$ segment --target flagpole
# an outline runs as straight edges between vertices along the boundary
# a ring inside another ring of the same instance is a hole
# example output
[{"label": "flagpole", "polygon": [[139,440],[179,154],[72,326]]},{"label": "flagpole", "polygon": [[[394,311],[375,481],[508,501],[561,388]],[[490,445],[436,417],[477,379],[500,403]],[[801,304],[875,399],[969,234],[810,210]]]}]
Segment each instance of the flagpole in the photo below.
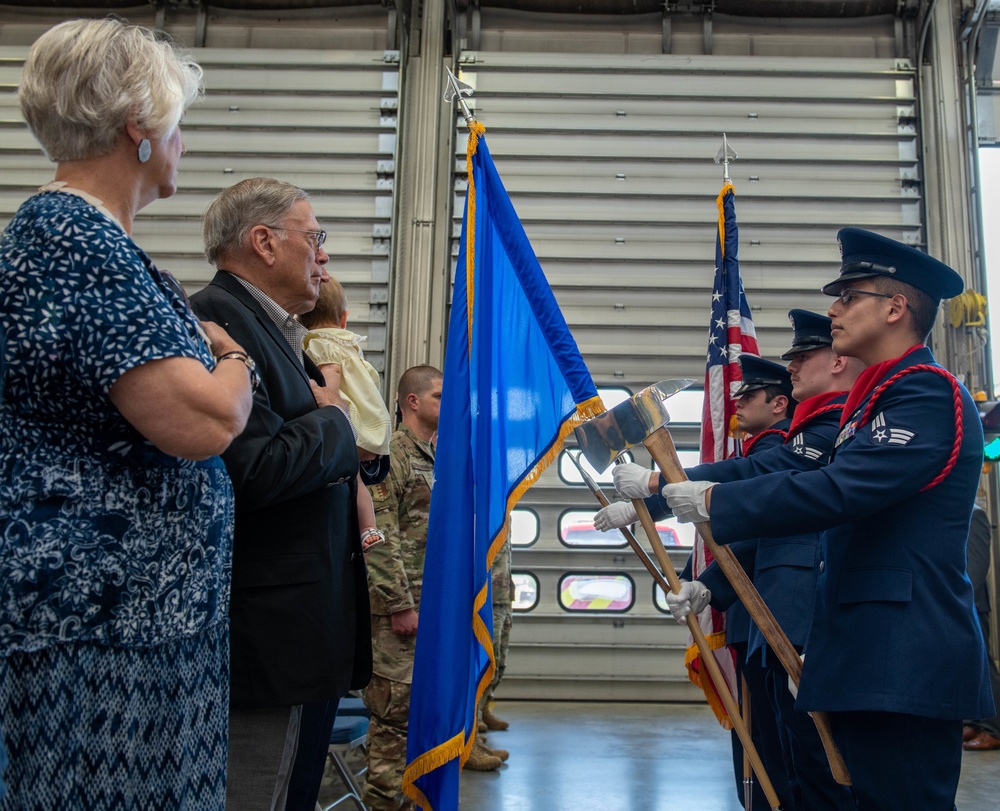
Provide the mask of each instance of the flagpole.
[{"label": "flagpole", "polygon": [[[733,186],[729,170],[729,163],[737,159],[739,154],[728,144],[727,136],[724,132],[722,145],[715,157],[715,163],[723,163],[723,191],[728,186]],[[754,779],[754,774],[748,750],[743,747],[743,773],[744,807],[750,809],[752,802]],[[745,674],[740,673],[741,698],[744,724],[748,730],[752,730],[751,719],[751,701],[748,683]],[[734,440],[740,448],[739,441],[734,435]]]},{"label": "flagpole", "polygon": [[[512,508],[562,450],[564,439],[578,423],[604,410],[599,395],[496,170],[483,137],[485,131],[463,99],[474,91],[449,72],[443,101],[450,104],[457,98],[469,129],[466,157],[469,178],[446,347],[441,408],[442,431],[437,447],[434,488],[429,509],[425,575],[420,608],[423,624],[414,659],[403,792],[424,811],[456,811],[459,804],[459,780],[476,738],[475,710],[495,670],[489,600],[490,565],[501,545]],[[534,419],[526,422],[504,397],[491,403],[491,393],[506,387],[533,395]],[[502,345],[498,339],[500,320],[510,318],[521,325],[516,347]],[[492,250],[475,251],[478,241]]]},{"label": "flagpole", "polygon": [[[744,746],[743,751],[743,767],[744,809],[752,809],[754,775],[749,753]],[[751,702],[749,686],[744,673],[740,676],[744,723],[747,729],[752,731]]]},{"label": "flagpole", "polygon": [[[733,191],[728,164],[738,156],[723,134],[723,142],[715,157],[715,162],[724,164],[724,184],[716,200],[718,211],[715,266],[711,312],[700,447],[701,463],[717,462],[729,457],[732,451],[732,384],[740,375],[731,350],[735,342],[741,350],[757,354],[751,316],[743,294],[737,261],[735,213],[730,202]],[[700,617],[705,633],[718,647],[716,654],[730,684],[737,684],[735,654],[725,643],[725,616],[710,607]],[[718,696],[703,679],[704,669],[698,666],[700,655],[690,641],[685,661],[691,681],[704,689],[708,700],[720,723],[727,729],[732,722]],[[692,571],[695,577],[701,574],[713,559],[700,533],[696,532],[692,556]]]}]

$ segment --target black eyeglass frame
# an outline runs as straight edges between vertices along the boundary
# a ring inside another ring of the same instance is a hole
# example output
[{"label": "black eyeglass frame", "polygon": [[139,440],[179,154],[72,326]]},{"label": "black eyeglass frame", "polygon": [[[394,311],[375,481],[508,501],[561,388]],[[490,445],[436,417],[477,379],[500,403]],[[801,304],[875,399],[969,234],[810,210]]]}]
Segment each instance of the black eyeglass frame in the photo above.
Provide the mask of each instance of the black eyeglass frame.
[{"label": "black eyeglass frame", "polygon": [[[844,287],[835,296],[845,307],[850,304],[854,296],[863,295],[888,299],[894,298],[897,294],[887,294],[874,291],[867,291],[848,287]],[[907,301],[906,306],[912,313],[916,314],[915,310]]]}]

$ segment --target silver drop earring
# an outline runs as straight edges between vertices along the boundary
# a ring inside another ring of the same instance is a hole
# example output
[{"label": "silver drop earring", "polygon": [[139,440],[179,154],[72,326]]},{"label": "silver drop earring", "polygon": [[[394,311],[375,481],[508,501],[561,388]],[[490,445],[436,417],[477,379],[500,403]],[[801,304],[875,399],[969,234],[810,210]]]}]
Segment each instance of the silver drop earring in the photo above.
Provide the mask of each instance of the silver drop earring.
[{"label": "silver drop earring", "polygon": [[151,145],[149,140],[143,137],[138,146],[138,161],[141,163],[147,163],[151,156]]}]

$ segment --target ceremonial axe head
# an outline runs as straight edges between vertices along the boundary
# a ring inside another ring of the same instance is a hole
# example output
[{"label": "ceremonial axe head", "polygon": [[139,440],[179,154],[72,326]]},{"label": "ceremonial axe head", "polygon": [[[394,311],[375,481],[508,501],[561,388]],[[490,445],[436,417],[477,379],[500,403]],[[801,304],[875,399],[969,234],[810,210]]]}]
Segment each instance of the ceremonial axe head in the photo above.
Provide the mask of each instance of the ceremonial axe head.
[{"label": "ceremonial axe head", "polygon": [[651,433],[669,422],[670,417],[665,404],[666,399],[694,383],[692,379],[675,379],[661,381],[642,390],[608,411],[581,424],[574,431],[577,443],[585,457],[595,470],[602,472],[623,452],[642,443]]}]

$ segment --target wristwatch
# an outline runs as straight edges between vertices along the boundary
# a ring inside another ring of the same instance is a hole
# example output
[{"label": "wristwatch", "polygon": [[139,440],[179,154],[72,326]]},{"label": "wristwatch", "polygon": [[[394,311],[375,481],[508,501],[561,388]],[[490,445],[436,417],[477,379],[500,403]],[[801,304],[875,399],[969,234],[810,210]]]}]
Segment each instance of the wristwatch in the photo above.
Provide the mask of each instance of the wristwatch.
[{"label": "wristwatch", "polygon": [[249,371],[251,391],[256,391],[260,383],[260,377],[257,371],[255,361],[246,353],[238,350],[234,350],[215,357],[217,363],[227,359],[235,359],[241,361]]}]

